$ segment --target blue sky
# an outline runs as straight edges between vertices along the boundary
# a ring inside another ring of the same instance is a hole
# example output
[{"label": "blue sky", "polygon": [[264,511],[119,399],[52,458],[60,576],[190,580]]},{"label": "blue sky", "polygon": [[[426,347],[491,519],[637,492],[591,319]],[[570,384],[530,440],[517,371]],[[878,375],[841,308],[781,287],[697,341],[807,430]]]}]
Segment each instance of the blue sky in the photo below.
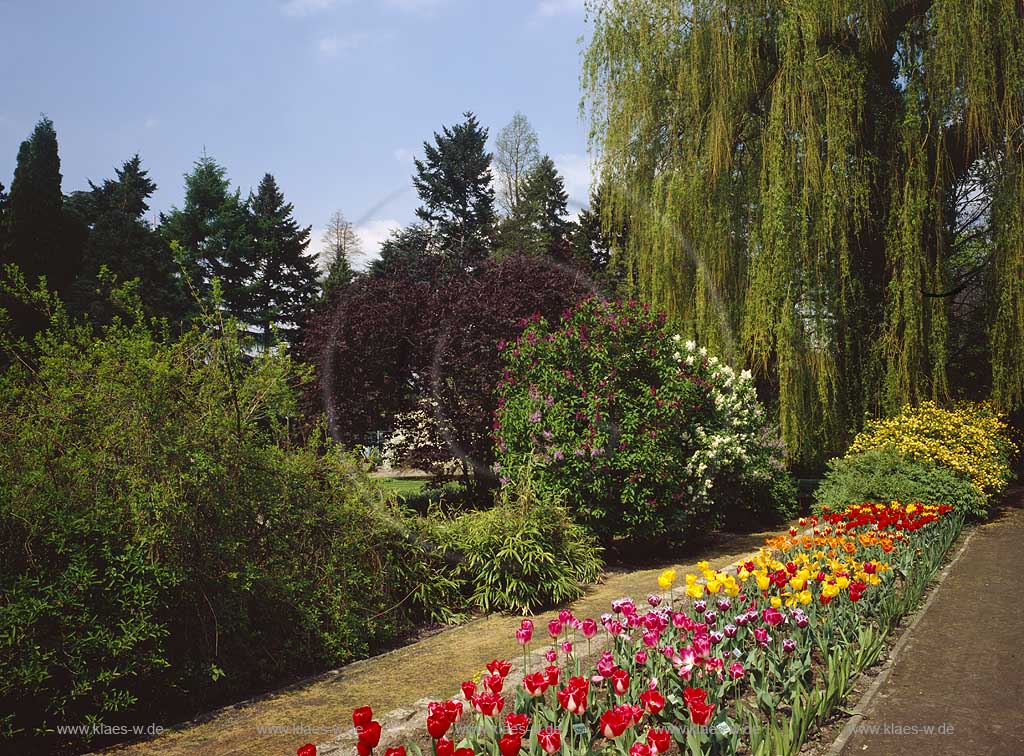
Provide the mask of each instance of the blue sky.
[{"label": "blue sky", "polygon": [[65,193],[112,175],[114,168],[137,151],[159,187],[152,204],[155,212],[182,202],[184,173],[204,149],[226,167],[233,183],[247,193],[266,172],[274,173],[302,224],[313,225],[315,237],[336,208],[356,224],[370,252],[391,228],[411,222],[417,202],[411,187],[412,157],[441,125],[459,121],[464,110],[473,110],[494,136],[518,109],[526,114],[539,134],[541,149],[556,159],[574,204],[585,203],[589,178],[585,125],[578,116],[580,39],[588,34],[582,0],[94,0],[0,0],[0,48],[5,62],[0,101],[0,181],[9,187],[19,144],[43,112],[55,122],[60,144]]}]

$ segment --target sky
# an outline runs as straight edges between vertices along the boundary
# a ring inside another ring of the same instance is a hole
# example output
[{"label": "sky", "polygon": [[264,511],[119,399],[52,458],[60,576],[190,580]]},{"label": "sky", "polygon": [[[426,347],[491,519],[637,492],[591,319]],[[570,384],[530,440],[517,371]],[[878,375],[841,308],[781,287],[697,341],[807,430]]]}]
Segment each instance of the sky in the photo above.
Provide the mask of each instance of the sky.
[{"label": "sky", "polygon": [[183,203],[183,175],[204,151],[226,167],[229,179],[246,195],[268,171],[275,176],[301,224],[313,226],[314,248],[331,213],[340,209],[355,225],[370,255],[391,230],[413,221],[417,201],[410,178],[424,141],[471,109],[493,137],[520,110],[538,131],[541,151],[551,155],[566,181],[571,209],[585,205],[590,175],[585,124],[579,116],[580,52],[589,29],[580,0],[0,0],[0,45],[6,65],[0,80],[0,181],[9,188],[19,145],[43,113],[53,120],[58,134],[65,194],[112,176],[115,168],[137,152],[159,188],[151,201],[152,215]]}]

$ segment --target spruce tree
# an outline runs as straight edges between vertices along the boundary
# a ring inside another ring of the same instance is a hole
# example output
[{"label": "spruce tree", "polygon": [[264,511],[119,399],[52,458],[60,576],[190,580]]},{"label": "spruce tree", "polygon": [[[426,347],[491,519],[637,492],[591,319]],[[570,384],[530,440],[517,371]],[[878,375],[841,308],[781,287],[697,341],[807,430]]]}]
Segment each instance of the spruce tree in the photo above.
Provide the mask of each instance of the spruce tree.
[{"label": "spruce tree", "polygon": [[72,194],[67,205],[81,220],[88,232],[83,254],[82,266],[69,295],[71,309],[89,314],[96,323],[106,322],[112,313],[107,298],[98,294],[100,269],[105,267],[121,282],[137,279],[139,283],[139,295],[147,315],[181,322],[189,307],[169,245],[145,219],[149,199],[157,188],[143,168],[139,156],[135,155],[116,170],[116,178],[105,180],[100,186],[90,182],[90,190]]},{"label": "spruce tree", "polygon": [[514,254],[545,255],[560,259],[569,259],[572,255],[571,232],[573,225],[568,219],[568,195],[564,187],[564,179],[559,175],[552,159],[545,154],[525,176],[519,200],[510,216],[501,223],[496,248],[496,256],[500,258]]},{"label": "spruce tree", "polygon": [[568,234],[570,226],[567,207],[568,195],[564,187],[564,180],[558,173],[553,160],[545,154],[528,175],[524,192],[526,210],[529,219],[528,234],[532,254],[546,254],[556,257],[568,257]]},{"label": "spruce tree", "polygon": [[492,239],[495,219],[495,199],[490,168],[491,156],[486,150],[488,131],[480,126],[475,116],[467,111],[464,121],[434,134],[434,143],[424,142],[425,160],[415,160],[416,172],[413,182],[423,204],[415,213],[432,231],[431,245],[439,251],[452,270],[464,270],[475,267],[487,257]]},{"label": "spruce tree", "polygon": [[287,203],[273,176],[268,173],[262,178],[255,196],[250,197],[249,206],[256,272],[252,289],[250,322],[260,330],[265,348],[270,346],[274,326],[290,343],[295,343],[320,291],[315,259],[307,250],[310,238],[310,227],[300,228],[292,215],[294,209],[292,203]]},{"label": "spruce tree", "polygon": [[[185,264],[192,284],[202,296],[208,294],[210,278],[218,272],[219,247],[223,246],[223,239],[215,241],[216,236],[224,237],[219,227],[225,215],[234,217],[239,201],[237,195],[231,193],[225,169],[212,158],[205,154],[194,163],[193,170],[185,175],[185,201],[182,208],[174,207],[168,214],[160,214],[160,232],[168,242],[175,241],[182,247],[186,256]],[[233,200],[236,207],[224,212]]]}]

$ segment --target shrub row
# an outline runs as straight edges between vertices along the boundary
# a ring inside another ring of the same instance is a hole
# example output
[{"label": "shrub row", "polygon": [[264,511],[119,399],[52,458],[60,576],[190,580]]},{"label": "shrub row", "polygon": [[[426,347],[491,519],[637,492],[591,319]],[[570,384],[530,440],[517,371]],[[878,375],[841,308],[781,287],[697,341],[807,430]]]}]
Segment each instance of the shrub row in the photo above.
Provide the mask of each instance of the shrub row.
[{"label": "shrub row", "polygon": [[1012,466],[1017,450],[1005,418],[987,404],[962,403],[950,410],[926,401],[918,407],[907,407],[893,417],[869,423],[856,438],[844,458],[833,460],[816,494],[817,505],[837,510],[848,504],[865,501],[885,502],[894,500],[947,504],[975,518],[985,516],[993,500],[1003,491],[1013,475]]}]

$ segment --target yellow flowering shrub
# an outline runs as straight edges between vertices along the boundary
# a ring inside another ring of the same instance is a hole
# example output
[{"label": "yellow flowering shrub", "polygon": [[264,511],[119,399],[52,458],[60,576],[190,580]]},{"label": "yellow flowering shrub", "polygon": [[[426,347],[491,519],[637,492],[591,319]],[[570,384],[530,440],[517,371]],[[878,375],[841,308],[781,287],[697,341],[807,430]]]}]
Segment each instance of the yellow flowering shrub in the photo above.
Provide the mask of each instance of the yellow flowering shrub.
[{"label": "yellow flowering shrub", "polygon": [[960,403],[953,409],[945,409],[932,402],[926,402],[917,407],[906,407],[898,414],[887,419],[871,422],[855,439],[848,452],[848,456],[872,450],[888,449],[914,460],[933,462],[969,479],[978,491],[987,496],[1000,493],[1011,478],[1011,461],[1018,451],[1010,436],[1009,428],[1003,416],[988,403]]}]

